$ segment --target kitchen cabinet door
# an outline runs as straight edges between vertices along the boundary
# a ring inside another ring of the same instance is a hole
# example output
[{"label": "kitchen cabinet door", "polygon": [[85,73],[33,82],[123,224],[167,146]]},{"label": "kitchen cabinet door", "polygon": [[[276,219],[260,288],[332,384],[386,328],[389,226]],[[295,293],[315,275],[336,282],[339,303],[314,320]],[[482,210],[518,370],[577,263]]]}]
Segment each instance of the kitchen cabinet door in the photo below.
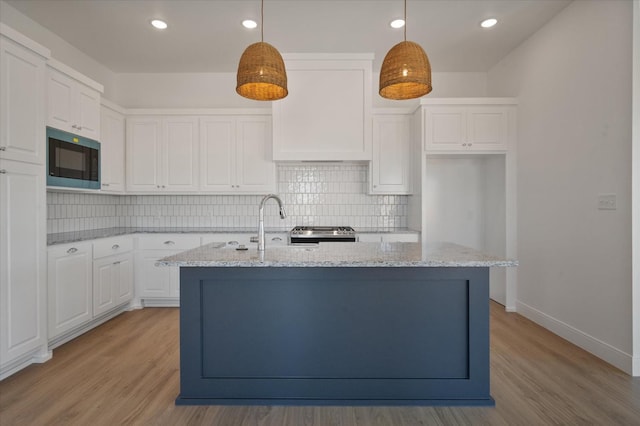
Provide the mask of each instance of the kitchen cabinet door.
[{"label": "kitchen cabinet door", "polygon": [[48,247],[48,272],[49,340],[90,321],[93,317],[93,259],[91,242],[82,242]]},{"label": "kitchen cabinet door", "polygon": [[199,188],[199,150],[198,121],[196,117],[170,117],[148,116],[127,119],[126,144],[126,166],[127,173],[126,186],[128,192],[196,192]]},{"label": "kitchen cabinet door", "polygon": [[45,88],[46,78],[45,59],[44,54],[48,55],[48,50],[41,47],[36,51],[27,48],[4,36],[4,27],[0,40],[0,103],[0,159],[20,161],[43,165],[45,161],[46,150],[45,135],[45,109],[46,92]]},{"label": "kitchen cabinet door", "polygon": [[427,106],[424,111],[425,135],[425,151],[482,151],[503,152],[507,150],[508,128],[508,109],[502,106],[480,105],[472,106]]},{"label": "kitchen cabinet door", "polygon": [[370,166],[370,190],[372,194],[411,194],[410,142],[410,115],[394,114],[392,115],[375,115],[373,121],[373,154]]},{"label": "kitchen cabinet door", "polygon": [[47,352],[46,343],[46,305],[47,301],[46,280],[46,199],[44,166],[0,159],[0,377],[4,375],[6,366],[23,357],[32,355],[36,357]]},{"label": "kitchen cabinet door", "polygon": [[98,141],[100,140],[100,92],[84,84],[72,77],[54,68],[48,67],[48,95],[47,122],[49,126]]},{"label": "kitchen cabinet door", "polygon": [[131,300],[133,296],[133,257],[132,253],[104,257],[93,261],[93,315],[98,316],[118,306]]},{"label": "kitchen cabinet door", "polygon": [[124,192],[125,186],[125,176],[124,172],[125,164],[125,119],[123,115],[109,108],[103,106],[101,110],[101,128],[102,132],[101,149],[101,188],[103,192],[113,192],[120,193]]},{"label": "kitchen cabinet door", "polygon": [[232,116],[212,116],[202,118],[200,123],[201,153],[201,190],[209,192],[235,192],[236,180],[236,119]]},{"label": "kitchen cabinet door", "polygon": [[138,239],[138,250],[135,262],[135,276],[136,296],[143,300],[144,306],[175,306],[179,298],[179,267],[163,267],[154,265],[158,260],[164,257],[173,255],[199,246],[201,242],[200,235],[155,234],[153,235],[141,235]]},{"label": "kitchen cabinet door", "polygon": [[244,193],[263,194],[275,191],[275,164],[271,159],[271,132],[270,117],[261,115],[211,116],[202,118],[200,127],[201,135],[201,189],[206,192],[223,193]]},{"label": "kitchen cabinet door", "polygon": [[271,128],[270,117],[257,116],[255,117],[241,117],[237,118],[236,161],[236,186],[237,192],[248,193],[267,193],[275,191],[275,164],[271,159]]},{"label": "kitchen cabinet door", "polygon": [[162,119],[162,163],[160,169],[162,173],[161,184],[163,191],[193,192],[198,190],[199,170],[199,157],[198,119],[194,117],[170,117]]},{"label": "kitchen cabinet door", "polygon": [[161,174],[160,170],[161,160],[161,136],[162,126],[161,121],[158,117],[140,118],[127,118],[126,131],[126,185],[127,191],[136,192],[157,192],[161,190]]}]

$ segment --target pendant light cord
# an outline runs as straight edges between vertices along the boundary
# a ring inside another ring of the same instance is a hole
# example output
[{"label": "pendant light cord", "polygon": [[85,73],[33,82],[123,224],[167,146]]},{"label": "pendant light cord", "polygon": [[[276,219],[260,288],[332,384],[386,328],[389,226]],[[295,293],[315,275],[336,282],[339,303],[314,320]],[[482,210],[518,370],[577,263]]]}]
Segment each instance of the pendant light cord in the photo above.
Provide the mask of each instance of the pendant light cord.
[{"label": "pendant light cord", "polygon": [[[264,0],[262,0],[261,3],[261,42],[264,42]],[[405,1],[406,3],[406,0]]]},{"label": "pendant light cord", "polygon": [[406,43],[407,36],[406,38],[407,26],[407,0],[404,0],[404,19],[405,23],[404,28],[404,40]]}]

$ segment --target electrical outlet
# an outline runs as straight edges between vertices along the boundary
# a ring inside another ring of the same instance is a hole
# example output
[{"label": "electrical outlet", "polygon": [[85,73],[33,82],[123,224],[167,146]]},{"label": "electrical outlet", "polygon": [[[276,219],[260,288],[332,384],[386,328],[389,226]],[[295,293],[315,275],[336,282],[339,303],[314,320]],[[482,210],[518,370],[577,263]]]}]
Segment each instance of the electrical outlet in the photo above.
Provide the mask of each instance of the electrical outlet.
[{"label": "electrical outlet", "polygon": [[616,193],[610,194],[599,194],[597,198],[598,202],[598,210],[616,210],[617,206]]}]

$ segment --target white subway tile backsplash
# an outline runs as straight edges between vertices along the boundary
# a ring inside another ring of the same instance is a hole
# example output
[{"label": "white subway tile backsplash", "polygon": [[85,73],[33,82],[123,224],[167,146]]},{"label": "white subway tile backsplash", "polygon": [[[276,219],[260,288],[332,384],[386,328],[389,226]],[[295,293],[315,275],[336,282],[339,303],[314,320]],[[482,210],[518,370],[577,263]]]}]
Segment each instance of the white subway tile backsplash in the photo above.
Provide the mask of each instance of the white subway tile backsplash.
[{"label": "white subway tile backsplash", "polygon": [[[73,194],[49,192],[47,196],[47,232],[52,233],[116,227],[252,227],[257,225],[258,205],[263,196],[251,195],[131,195]],[[301,165],[279,165],[278,170],[278,189],[288,215],[285,220],[280,220],[276,203],[269,202],[266,207],[265,216],[266,227],[290,228],[296,225],[349,225],[355,228],[398,228],[407,226],[407,196],[391,195],[368,195],[367,166],[358,164],[338,164],[324,165],[305,164]]]}]

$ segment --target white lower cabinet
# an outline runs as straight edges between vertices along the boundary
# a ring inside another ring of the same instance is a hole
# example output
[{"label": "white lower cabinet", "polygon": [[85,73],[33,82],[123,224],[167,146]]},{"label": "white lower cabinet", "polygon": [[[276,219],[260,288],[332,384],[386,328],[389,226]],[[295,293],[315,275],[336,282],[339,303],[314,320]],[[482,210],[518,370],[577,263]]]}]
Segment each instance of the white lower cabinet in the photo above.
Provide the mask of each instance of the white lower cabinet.
[{"label": "white lower cabinet", "polygon": [[48,295],[49,341],[91,320],[93,315],[92,303],[92,263],[93,259],[91,242],[76,243],[52,246],[48,250]]},{"label": "white lower cabinet", "polygon": [[123,236],[50,246],[48,250],[48,313],[49,333],[48,338],[50,346],[54,347],[96,326],[121,312],[133,298],[133,237]]},{"label": "white lower cabinet", "polygon": [[133,299],[133,245],[131,236],[94,241],[93,253],[94,257],[93,266],[93,313],[94,317],[109,311],[120,305],[127,303]]},{"label": "white lower cabinet", "polygon": [[137,242],[137,253],[135,261],[135,277],[136,293],[143,306],[170,306],[179,304],[179,267],[172,267],[155,266],[159,259],[187,250],[198,247],[201,241],[200,235],[162,234],[138,235]]}]

